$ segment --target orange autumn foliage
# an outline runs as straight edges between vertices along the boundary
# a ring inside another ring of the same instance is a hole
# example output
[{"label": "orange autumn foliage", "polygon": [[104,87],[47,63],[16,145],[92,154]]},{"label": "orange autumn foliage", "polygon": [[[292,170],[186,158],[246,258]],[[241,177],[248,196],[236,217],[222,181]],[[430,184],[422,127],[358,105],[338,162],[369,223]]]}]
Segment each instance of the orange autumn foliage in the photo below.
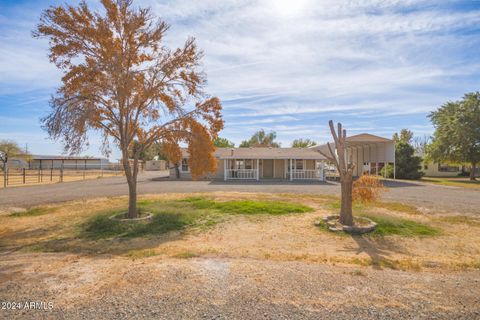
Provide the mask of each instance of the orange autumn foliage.
[{"label": "orange autumn foliage", "polygon": [[[84,1],[77,6],[67,5],[49,8],[42,13],[40,21],[34,33],[34,37],[48,39],[50,45],[49,58],[63,73],[62,84],[51,101],[51,113],[43,119],[43,125],[52,138],[62,140],[66,151],[77,154],[88,142],[87,133],[92,130],[100,131],[104,138],[103,151],[109,152],[109,141],[113,141],[122,152],[123,164],[129,188],[130,200],[129,215],[135,216],[136,187],[139,155],[155,142],[161,143],[167,156],[177,162],[181,159],[180,143],[186,143],[193,159],[191,165],[192,175],[196,177],[215,170],[216,162],[212,155],[214,150],[213,141],[223,127],[219,98],[208,96],[204,91],[206,76],[200,69],[203,53],[198,49],[194,38],[189,38],[182,47],[172,50],[166,47],[163,41],[169,26],[163,21],[156,19],[150,9],[135,7],[131,0],[101,0],[105,13],[92,11]],[[133,166],[128,160],[129,156],[133,157]]]},{"label": "orange autumn foliage", "polygon": [[355,181],[354,180],[353,186],[352,197],[354,201],[359,201],[365,204],[371,203],[376,201],[382,193],[386,191],[386,189],[380,181],[378,177],[371,175],[363,175]]}]

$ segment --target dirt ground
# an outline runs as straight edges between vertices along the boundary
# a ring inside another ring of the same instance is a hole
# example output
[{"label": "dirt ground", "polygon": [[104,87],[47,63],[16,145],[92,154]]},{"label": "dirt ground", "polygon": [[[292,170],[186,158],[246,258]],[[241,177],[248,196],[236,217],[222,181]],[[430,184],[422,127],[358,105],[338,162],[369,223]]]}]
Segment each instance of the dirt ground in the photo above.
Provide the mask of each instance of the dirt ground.
[{"label": "dirt ground", "polygon": [[356,270],[348,267],[290,261],[284,262],[249,259],[225,259],[216,258],[168,259],[157,257],[134,260],[118,257],[96,257],[57,253],[51,254],[15,254],[2,260],[0,297],[2,301],[43,301],[53,303],[53,310],[0,310],[0,316],[6,319],[224,319],[476,319],[480,318],[478,289],[480,282],[479,272],[433,273],[367,269]]},{"label": "dirt ground", "polygon": [[[220,200],[245,199],[263,199],[301,202],[314,208],[315,212],[277,216],[237,216],[206,230],[195,229],[181,232],[171,232],[163,236],[106,241],[86,241],[73,238],[77,224],[92,214],[90,209],[125,205],[126,197],[85,200],[50,206],[52,214],[29,217],[11,217],[1,214],[0,253],[0,301],[41,301],[53,303],[53,310],[0,310],[6,318],[124,319],[137,318],[182,319],[313,319],[325,318],[346,319],[480,319],[480,220],[465,217],[403,212],[381,208],[370,209],[377,213],[410,219],[442,229],[442,234],[432,237],[402,237],[398,236],[370,237],[337,236],[314,226],[314,222],[331,211],[328,205],[333,199],[327,196],[218,192],[210,195]],[[146,195],[144,199],[181,199],[186,194]]]}]

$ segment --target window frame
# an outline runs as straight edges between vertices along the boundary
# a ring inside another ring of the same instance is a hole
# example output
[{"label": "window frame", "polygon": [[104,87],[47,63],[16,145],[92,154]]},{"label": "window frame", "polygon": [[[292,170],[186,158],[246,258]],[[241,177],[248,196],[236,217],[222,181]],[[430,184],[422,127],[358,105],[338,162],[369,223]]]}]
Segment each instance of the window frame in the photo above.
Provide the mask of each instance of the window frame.
[{"label": "window frame", "polygon": [[[181,172],[190,172],[189,164],[188,162],[188,158],[183,158],[181,162],[180,167]],[[186,168],[186,170],[184,170],[184,165]]]}]

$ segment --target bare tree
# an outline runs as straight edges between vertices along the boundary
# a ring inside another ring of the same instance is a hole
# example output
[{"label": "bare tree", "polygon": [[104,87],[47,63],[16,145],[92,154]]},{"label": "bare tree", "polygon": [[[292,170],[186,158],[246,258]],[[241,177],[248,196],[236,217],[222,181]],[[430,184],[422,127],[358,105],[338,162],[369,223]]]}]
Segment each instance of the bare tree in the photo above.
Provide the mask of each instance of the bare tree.
[{"label": "bare tree", "polygon": [[335,164],[340,176],[341,188],[341,197],[340,222],[342,225],[353,226],[352,202],[353,178],[353,173],[355,166],[351,158],[347,162],[346,143],[347,133],[345,129],[342,129],[342,123],[337,123],[337,131],[335,131],[333,120],[329,120],[329,125],[332,136],[334,140],[334,145],[335,151],[332,147],[330,143],[327,143],[329,153],[326,153],[321,150],[318,151],[331,162]]}]

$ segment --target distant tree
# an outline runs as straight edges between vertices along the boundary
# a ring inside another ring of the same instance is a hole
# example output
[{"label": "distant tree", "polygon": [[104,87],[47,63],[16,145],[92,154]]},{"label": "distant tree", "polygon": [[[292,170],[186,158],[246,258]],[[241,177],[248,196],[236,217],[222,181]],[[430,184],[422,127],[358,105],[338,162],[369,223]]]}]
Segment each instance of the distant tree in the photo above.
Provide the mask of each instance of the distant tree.
[{"label": "distant tree", "polygon": [[470,180],[475,180],[475,173],[477,165],[480,161],[480,92],[467,93],[462,100],[454,102],[449,102],[443,105],[436,111],[430,113],[429,117],[435,129],[431,145],[428,147],[427,152],[429,158],[435,161],[444,161],[460,163],[467,163],[471,166],[470,175]]},{"label": "distant tree", "polygon": [[280,143],[279,143],[275,141],[276,137],[276,132],[272,131],[268,133],[267,133],[262,129],[261,129],[252,136],[249,140],[245,140],[241,142],[240,147],[272,147],[276,148],[280,147]]},{"label": "distant tree", "polygon": [[[156,158],[166,160],[167,156],[163,154],[162,153],[162,147],[161,143],[157,142],[153,142],[148,148],[142,148],[142,150],[139,154],[139,160],[145,161],[154,160],[154,158]],[[140,143],[136,140],[134,140],[131,151],[130,152],[130,158],[133,158],[136,151],[140,147]]]},{"label": "distant tree", "polygon": [[432,140],[431,136],[425,135],[421,137],[417,136],[413,138],[412,144],[414,148],[417,155],[425,156],[427,152],[427,149]]},{"label": "distant tree", "polygon": [[214,146],[218,148],[231,148],[235,147],[235,144],[229,140],[225,138],[217,137],[214,141]]},{"label": "distant tree", "polygon": [[400,132],[400,134],[396,133],[393,135],[392,140],[393,140],[397,143],[404,143],[411,144],[412,142],[413,136],[413,132],[407,129],[402,129]]},{"label": "distant tree", "polygon": [[410,180],[420,179],[424,174],[420,171],[421,167],[422,159],[419,157],[414,155],[415,150],[410,144],[403,142],[398,142],[395,147],[395,159],[396,163],[395,168],[395,174],[396,178],[403,179],[412,179]]},{"label": "distant tree", "polygon": [[16,142],[9,140],[0,140],[0,161],[2,170],[4,170],[9,159],[15,157],[28,157],[28,155]]},{"label": "distant tree", "polygon": [[[122,152],[122,162],[129,189],[128,218],[135,218],[138,214],[136,205],[138,165],[139,156],[156,141],[161,142],[165,153],[173,163],[178,163],[182,156],[179,143],[184,142],[188,145],[190,170],[194,179],[205,173],[216,171],[213,141],[223,126],[220,100],[214,97],[209,98],[203,90],[207,76],[199,69],[202,56],[193,38],[188,39],[182,47],[172,51],[162,43],[169,26],[164,22],[155,18],[150,9],[133,7],[132,0],[102,0],[103,12],[92,12],[84,0],[77,7],[66,4],[44,10],[33,37],[47,37],[50,41],[50,61],[63,71],[62,85],[50,102],[53,111],[42,121],[51,138],[63,140],[66,152],[77,153],[88,143],[87,131],[99,130],[104,138],[103,151],[108,154],[110,138]],[[139,143],[133,148],[135,139]]]},{"label": "distant tree", "polygon": [[308,138],[304,139],[296,139],[292,141],[291,147],[298,148],[307,148],[312,147],[317,145],[318,144],[314,141]]},{"label": "distant tree", "polygon": [[[395,133],[392,138],[395,142],[395,160],[396,164],[395,169],[395,174],[396,178],[403,179],[420,179],[424,174],[420,171],[421,167],[422,159],[415,155],[415,150],[412,145],[413,137],[413,132],[407,129],[402,129],[399,134]],[[388,168],[386,168],[387,172],[386,172],[388,177]],[[386,174],[383,170],[382,174]]]}]

